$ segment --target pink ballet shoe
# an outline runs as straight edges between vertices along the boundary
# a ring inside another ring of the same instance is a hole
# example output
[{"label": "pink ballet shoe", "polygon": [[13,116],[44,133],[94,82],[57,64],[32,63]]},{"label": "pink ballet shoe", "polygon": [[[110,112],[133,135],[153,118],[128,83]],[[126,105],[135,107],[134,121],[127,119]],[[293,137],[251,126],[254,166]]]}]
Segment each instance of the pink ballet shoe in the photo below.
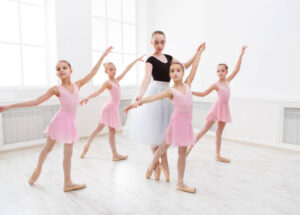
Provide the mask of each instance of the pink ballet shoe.
[{"label": "pink ballet shoe", "polygon": [[31,185],[34,185],[35,181],[36,182],[40,175],[41,171],[42,170],[39,170],[35,169],[31,177],[30,178],[28,183]]},{"label": "pink ballet shoe", "polygon": [[215,157],[216,161],[227,163],[230,163],[232,161],[229,159],[224,157],[218,156]]},{"label": "pink ballet shoe", "polygon": [[86,188],[86,184],[73,184],[70,180],[69,182],[65,182],[64,189],[63,188],[64,192],[68,192],[72,191]]},{"label": "pink ballet shoe", "polygon": [[163,172],[165,176],[166,180],[166,182],[169,182],[170,180],[170,176],[169,172],[165,169],[161,163],[160,162],[159,167]]},{"label": "pink ballet shoe", "polygon": [[112,159],[113,161],[117,161],[126,160],[128,157],[128,155],[116,155],[118,156],[114,156]]},{"label": "pink ballet shoe", "polygon": [[146,174],[146,179],[150,179],[152,175],[153,171],[153,169],[148,168]]},{"label": "pink ballet shoe", "polygon": [[154,174],[155,180],[158,180],[156,181],[160,180],[160,175],[161,173],[159,165],[159,163],[158,161],[154,169]]},{"label": "pink ballet shoe", "polygon": [[196,188],[187,186],[188,185],[182,184],[177,184],[177,190],[184,191],[182,192],[195,193],[196,192]]}]

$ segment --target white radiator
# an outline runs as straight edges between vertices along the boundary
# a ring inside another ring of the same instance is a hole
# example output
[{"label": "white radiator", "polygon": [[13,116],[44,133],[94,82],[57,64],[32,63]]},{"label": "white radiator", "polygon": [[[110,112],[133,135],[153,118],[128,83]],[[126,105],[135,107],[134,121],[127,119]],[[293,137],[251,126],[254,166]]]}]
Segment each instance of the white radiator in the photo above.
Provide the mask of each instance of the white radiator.
[{"label": "white radiator", "polygon": [[10,144],[14,143],[41,139],[45,138],[44,130],[50,121],[53,116],[57,111],[59,109],[59,105],[48,105],[46,106],[42,106],[26,108],[8,110],[2,114],[2,130],[3,144]]},{"label": "white radiator", "polygon": [[[214,102],[206,102],[198,101],[194,101],[193,106],[193,117],[192,122],[193,124],[193,128],[200,129],[202,129],[204,126],[206,122],[206,116],[208,113],[213,103]],[[216,131],[216,122],[210,129],[210,131]]]},{"label": "white radiator", "polygon": [[284,108],[283,125],[283,143],[293,144],[300,145],[300,108],[292,108],[286,107]]},{"label": "white radiator", "polygon": [[[7,111],[2,114],[2,130],[0,133],[2,132],[3,144],[4,145],[42,139],[46,137],[44,133],[44,130],[49,123],[53,116],[59,109],[59,105],[47,105],[41,106],[28,108],[14,109]],[[193,117],[193,127],[199,129],[203,127],[205,122],[205,117],[209,110],[212,104],[211,102],[194,102]],[[131,100],[121,100],[120,107],[121,122],[123,127],[126,121],[126,115],[123,111],[124,108],[131,103]],[[215,131],[216,125],[211,128],[211,131]]]}]

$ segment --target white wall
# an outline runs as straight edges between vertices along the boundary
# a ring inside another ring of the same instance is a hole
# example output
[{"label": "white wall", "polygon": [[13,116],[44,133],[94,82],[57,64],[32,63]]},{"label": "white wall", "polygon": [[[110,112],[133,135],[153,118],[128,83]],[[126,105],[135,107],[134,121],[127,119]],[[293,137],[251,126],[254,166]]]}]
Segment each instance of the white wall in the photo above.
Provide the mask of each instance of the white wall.
[{"label": "white wall", "polygon": [[[299,66],[300,34],[299,19],[300,1],[292,0],[287,1],[283,0],[274,1],[268,0],[257,1],[219,0],[185,0],[152,0],[149,7],[149,13],[152,18],[148,23],[149,34],[155,30],[163,30],[167,36],[166,52],[183,61],[191,57],[198,45],[203,41],[207,41],[207,48],[202,58],[193,88],[195,90],[203,90],[218,80],[215,73],[217,64],[223,62],[228,64],[230,69],[234,68],[241,46],[245,44],[249,47],[244,57],[241,71],[231,85],[232,93],[230,105],[232,113],[233,123],[227,125],[224,133],[224,137],[244,142],[273,145],[282,145],[282,111],[284,106],[289,105],[300,108],[300,86],[299,82],[300,76]],[[215,101],[215,93],[205,98],[194,98],[203,101]]]},{"label": "white wall", "polygon": [[233,89],[232,93],[233,97],[274,99],[287,100],[300,100],[299,92],[300,88],[299,82],[300,76],[299,66],[300,34],[300,27],[299,23],[300,17],[300,1],[294,0],[279,0],[275,1],[269,0],[256,1],[244,0],[240,1],[236,0],[212,0],[208,1],[202,0],[166,0],[162,1],[156,0],[152,0],[151,15],[153,19],[148,28],[152,30],[160,29],[166,32],[167,36],[167,47],[166,51],[180,59],[187,59],[194,51],[197,45],[203,41],[207,41],[207,49],[203,56],[197,80],[196,88],[203,89],[207,87],[216,80],[215,70],[218,63],[226,62],[232,70],[235,65],[241,45],[245,44],[249,46],[243,62],[242,69],[236,80],[232,83]]},{"label": "white wall", "polygon": [[[204,89],[216,80],[215,69],[218,62],[227,62],[231,69],[235,64],[241,45],[246,43],[249,47],[244,58],[241,72],[232,83],[232,91],[231,106],[233,121],[227,128],[225,132],[226,137],[244,141],[275,145],[281,143],[281,134],[282,106],[289,104],[300,107],[300,97],[298,93],[300,89],[298,82],[300,74],[297,70],[298,57],[300,32],[297,22],[300,17],[296,12],[300,9],[300,5],[296,0],[282,1],[221,1],[213,0],[209,1],[199,0],[166,0],[162,1],[154,0],[137,0],[137,50],[138,54],[146,53],[150,55],[152,51],[150,41],[152,30],[162,29],[167,35],[167,44],[166,51],[182,61],[191,57],[199,43],[203,41],[207,41],[207,49],[204,53],[196,80],[193,85],[194,89]],[[80,78],[92,69],[90,0],[56,0],[55,8],[57,55],[57,59],[66,59],[70,61],[74,71],[73,80]],[[107,97],[107,93],[89,104],[84,108],[79,108],[77,120],[78,129],[81,136],[86,136],[96,125],[101,106]],[[0,102],[9,102],[29,99],[40,95],[45,89],[18,90],[14,89],[0,94]],[[133,87],[122,90],[123,97],[133,97],[138,89]],[[90,83],[79,92],[82,98],[96,88]],[[139,78],[143,78],[144,70],[144,65],[138,64]],[[201,101],[214,101],[213,95]],[[55,72],[54,65],[51,71]],[[58,102],[54,97],[53,102]]]}]

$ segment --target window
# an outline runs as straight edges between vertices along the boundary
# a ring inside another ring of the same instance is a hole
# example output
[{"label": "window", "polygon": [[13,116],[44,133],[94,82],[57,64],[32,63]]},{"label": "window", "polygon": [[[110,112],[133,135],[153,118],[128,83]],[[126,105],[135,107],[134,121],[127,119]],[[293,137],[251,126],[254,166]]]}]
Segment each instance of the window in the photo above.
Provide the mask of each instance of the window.
[{"label": "window", "polygon": [[0,82],[0,87],[6,87],[43,86],[48,85],[53,78],[47,75],[46,38],[46,0],[0,0],[0,27],[1,31],[0,38],[0,57],[1,61],[0,68],[1,75]]},{"label": "window", "polygon": [[[133,61],[137,57],[136,52],[136,0],[92,0],[92,40],[93,62],[95,64],[105,49],[110,45],[114,46],[113,52],[104,60],[113,62],[116,66],[117,70],[117,75],[121,73],[129,63]],[[124,86],[133,85],[137,84],[137,72],[135,66],[126,76],[121,83]],[[103,72],[103,67],[101,70],[93,80],[96,85],[101,83],[108,78],[106,76]]]}]

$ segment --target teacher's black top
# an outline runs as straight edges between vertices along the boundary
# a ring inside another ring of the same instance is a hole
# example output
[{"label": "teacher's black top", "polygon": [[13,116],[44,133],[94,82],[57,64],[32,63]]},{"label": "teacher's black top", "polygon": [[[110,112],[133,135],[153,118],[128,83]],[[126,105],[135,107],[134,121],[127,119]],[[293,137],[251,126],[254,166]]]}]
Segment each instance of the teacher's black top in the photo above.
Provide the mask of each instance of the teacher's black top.
[{"label": "teacher's black top", "polygon": [[173,57],[169,55],[164,54],[167,59],[167,63],[164,63],[156,58],[156,57],[151,56],[147,59],[146,63],[148,63],[152,64],[153,68],[152,71],[152,75],[153,79],[157,81],[170,82],[169,71],[172,60]]}]

